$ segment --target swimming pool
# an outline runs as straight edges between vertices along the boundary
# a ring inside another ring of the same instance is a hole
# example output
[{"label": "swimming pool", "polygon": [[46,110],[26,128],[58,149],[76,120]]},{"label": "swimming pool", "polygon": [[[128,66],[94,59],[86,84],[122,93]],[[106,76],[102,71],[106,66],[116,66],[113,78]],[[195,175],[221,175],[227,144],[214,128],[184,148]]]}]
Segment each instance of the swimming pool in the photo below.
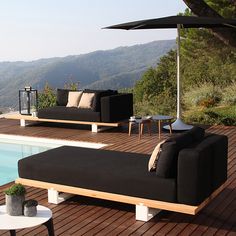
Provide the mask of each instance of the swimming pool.
[{"label": "swimming pool", "polygon": [[97,149],[107,145],[105,144],[96,143],[80,142],[72,141],[58,140],[39,138],[25,137],[21,136],[7,135],[0,135],[0,186],[13,181],[18,177],[17,164],[18,160],[28,156],[42,152],[54,148],[64,145],[84,147],[88,147]]}]

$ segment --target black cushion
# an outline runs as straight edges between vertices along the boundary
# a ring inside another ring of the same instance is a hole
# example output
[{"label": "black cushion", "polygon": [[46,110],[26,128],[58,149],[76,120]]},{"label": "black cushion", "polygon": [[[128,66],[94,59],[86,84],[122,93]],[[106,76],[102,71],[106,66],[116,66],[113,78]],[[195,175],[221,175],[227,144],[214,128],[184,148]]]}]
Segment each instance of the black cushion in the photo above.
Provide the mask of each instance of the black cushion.
[{"label": "black cushion", "polygon": [[66,120],[85,121],[94,121],[99,122],[100,120],[100,113],[98,112],[91,111],[91,109],[80,109],[76,107],[54,106],[56,107],[52,107],[41,109],[38,112],[38,116],[39,118],[52,119]]},{"label": "black cushion", "polygon": [[188,147],[189,146],[193,143],[194,143],[194,139],[193,139],[192,135],[186,132],[187,133],[180,134],[182,135],[177,135],[176,137],[170,138],[170,140],[176,142],[176,147],[178,151],[178,152],[184,148]]},{"label": "black cushion", "polygon": [[54,183],[83,188],[131,196],[172,202],[176,202],[176,180],[160,178],[153,172],[148,172],[147,167],[148,165],[149,155],[94,149],[64,146],[54,149],[22,159],[18,163],[19,177],[30,179]]},{"label": "black cushion", "polygon": [[197,142],[201,141],[204,138],[205,130],[199,127],[193,127],[192,129],[183,133],[170,138],[162,145],[162,151],[158,159],[157,164],[156,174],[161,177],[168,178],[176,178],[177,173],[177,169],[178,155],[181,150],[185,148],[190,147]]},{"label": "black cushion", "polygon": [[116,90],[97,90],[85,89],[84,92],[89,93],[93,93],[95,94],[93,102],[92,109],[94,111],[100,112],[101,110],[101,97],[109,96],[114,95],[118,93]]},{"label": "black cushion", "polygon": [[178,190],[178,201],[185,204],[197,205],[203,201],[207,197],[215,190],[227,180],[227,158],[228,144],[227,137],[222,135],[212,134],[207,134],[202,140],[202,141],[189,148],[181,150],[179,154],[178,167],[178,176],[177,180]]},{"label": "black cushion", "polygon": [[177,180],[178,188],[177,192],[179,202],[184,204],[195,205],[199,204],[206,198],[211,194],[212,190],[211,177],[212,179],[212,164],[213,166],[211,149],[208,145],[200,151],[195,148],[188,148],[181,150],[179,154],[178,167],[178,176]]},{"label": "black cushion", "polygon": [[133,115],[133,94],[131,93],[120,93],[115,95],[102,97],[101,100],[101,120],[104,122],[115,122],[124,120],[129,119],[129,117]]},{"label": "black cushion", "polygon": [[70,90],[66,89],[57,89],[56,100],[56,105],[59,106],[66,106],[68,102],[68,94]]},{"label": "black cushion", "polygon": [[182,133],[184,134],[177,135],[174,137],[169,138],[162,146],[162,150],[158,159],[157,164],[156,174],[161,177],[168,178],[176,178],[177,172],[177,165],[178,155],[179,151],[186,147],[187,147],[193,143],[194,141],[192,137],[189,133]]},{"label": "black cushion", "polygon": [[157,161],[156,175],[160,177],[166,178],[170,178],[171,177],[176,176],[175,173],[175,166],[177,166],[177,151],[176,142],[172,141],[166,141],[162,146],[161,152]]},{"label": "black cushion", "polygon": [[194,141],[197,142],[201,141],[204,137],[205,133],[205,130],[204,129],[200,127],[195,126],[190,130],[186,132],[191,135]]},{"label": "black cushion", "polygon": [[227,177],[227,165],[228,159],[227,161],[228,151],[228,140],[227,136],[222,135],[210,134],[205,137],[203,142],[200,143],[195,147],[200,153],[204,148],[209,147],[211,151],[212,161],[211,165],[212,171],[212,181],[211,179],[213,191],[214,190],[215,190],[226,181]]}]

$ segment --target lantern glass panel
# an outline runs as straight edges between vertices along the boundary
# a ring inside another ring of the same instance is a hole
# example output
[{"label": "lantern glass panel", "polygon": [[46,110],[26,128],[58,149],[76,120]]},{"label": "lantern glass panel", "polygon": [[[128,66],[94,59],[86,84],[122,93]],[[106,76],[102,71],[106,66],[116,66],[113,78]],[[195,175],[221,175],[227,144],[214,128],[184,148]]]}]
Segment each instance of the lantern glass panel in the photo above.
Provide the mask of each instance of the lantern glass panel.
[{"label": "lantern glass panel", "polygon": [[28,113],[28,96],[27,91],[22,90],[21,92],[20,90],[20,102],[19,100],[20,104],[20,114],[27,115],[28,115],[29,111]]},{"label": "lantern glass panel", "polygon": [[32,113],[37,111],[38,107],[38,101],[37,90],[32,90],[32,89],[30,90],[20,90],[19,93],[19,110],[20,114],[25,115],[32,115]]},{"label": "lantern glass panel", "polygon": [[37,111],[37,93],[35,91],[31,91],[30,94],[30,111],[31,115],[32,113]]}]

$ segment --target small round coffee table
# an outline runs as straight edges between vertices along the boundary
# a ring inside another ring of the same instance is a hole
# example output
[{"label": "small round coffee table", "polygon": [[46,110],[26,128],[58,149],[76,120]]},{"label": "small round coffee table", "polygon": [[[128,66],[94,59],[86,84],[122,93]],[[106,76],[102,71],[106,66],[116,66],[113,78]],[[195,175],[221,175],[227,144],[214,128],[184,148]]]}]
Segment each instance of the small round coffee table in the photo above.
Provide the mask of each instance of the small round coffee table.
[{"label": "small round coffee table", "polygon": [[151,135],[151,118],[142,118],[138,119],[130,119],[129,122],[129,136],[131,136],[131,132],[132,128],[133,125],[138,124],[138,128],[139,136],[138,134],[139,140],[140,140],[143,133],[143,129],[145,124],[146,124],[148,129],[149,135]]},{"label": "small round coffee table", "polygon": [[27,228],[36,226],[40,225],[44,225],[47,227],[49,236],[54,236],[54,230],[52,216],[52,212],[49,208],[39,205],[37,207],[37,215],[33,217],[19,216],[11,216],[6,213],[6,207],[7,206],[4,205],[0,206],[0,230],[9,230],[11,236],[15,236],[16,234],[16,230],[19,229]]},{"label": "small round coffee table", "polygon": [[172,128],[171,121],[172,121],[174,117],[170,116],[159,115],[155,115],[151,117],[153,118],[152,119],[153,121],[158,123],[158,127],[159,137],[160,140],[161,136],[161,122],[166,122],[168,123],[170,128],[169,131],[170,129],[170,134],[172,134]]}]

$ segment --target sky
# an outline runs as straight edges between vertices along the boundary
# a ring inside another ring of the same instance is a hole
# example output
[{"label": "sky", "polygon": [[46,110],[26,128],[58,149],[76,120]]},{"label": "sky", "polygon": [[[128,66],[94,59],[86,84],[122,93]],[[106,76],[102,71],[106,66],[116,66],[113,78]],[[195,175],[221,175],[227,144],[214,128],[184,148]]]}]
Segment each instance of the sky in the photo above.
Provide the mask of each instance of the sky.
[{"label": "sky", "polygon": [[104,50],[111,49],[122,46],[128,46],[137,44],[141,44],[157,40],[174,39],[176,36],[176,30],[167,29],[161,30],[141,30],[133,31],[102,29],[104,27],[112,25],[131,21],[154,18],[163,17],[171,15],[175,15],[185,10],[186,6],[183,1],[179,0],[99,0],[6,0],[0,2],[0,61],[29,61],[42,58],[61,57],[71,55],[77,55],[87,53],[98,50]]}]

